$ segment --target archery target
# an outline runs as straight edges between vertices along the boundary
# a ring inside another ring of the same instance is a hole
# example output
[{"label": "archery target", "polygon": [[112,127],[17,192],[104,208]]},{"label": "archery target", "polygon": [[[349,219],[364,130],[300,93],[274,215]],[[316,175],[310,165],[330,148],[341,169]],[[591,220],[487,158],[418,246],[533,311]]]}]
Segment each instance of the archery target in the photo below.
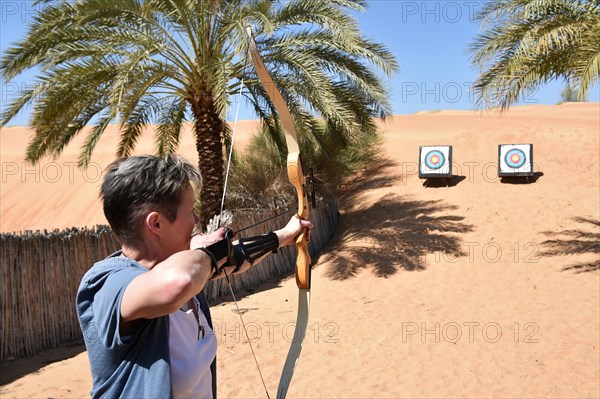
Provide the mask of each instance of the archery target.
[{"label": "archery target", "polygon": [[452,146],[420,146],[419,178],[442,177],[451,177],[451,166]]},{"label": "archery target", "polygon": [[499,146],[499,157],[498,161],[499,169],[498,175],[502,177],[507,176],[529,176],[533,175],[533,148],[532,144],[505,144]]}]

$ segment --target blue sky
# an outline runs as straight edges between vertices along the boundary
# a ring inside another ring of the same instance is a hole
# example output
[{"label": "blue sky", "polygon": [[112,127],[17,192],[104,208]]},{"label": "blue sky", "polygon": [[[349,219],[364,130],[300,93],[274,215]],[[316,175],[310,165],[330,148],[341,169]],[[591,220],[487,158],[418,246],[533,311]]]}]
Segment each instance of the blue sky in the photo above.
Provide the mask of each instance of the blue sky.
[{"label": "blue sky", "polygon": [[[474,19],[475,12],[486,1],[482,0],[465,1],[441,0],[418,1],[406,0],[376,0],[370,2],[365,13],[356,14],[360,27],[367,36],[374,40],[385,44],[395,55],[400,65],[400,72],[388,81],[395,114],[409,114],[419,111],[445,109],[474,109],[476,105],[469,87],[477,78],[477,71],[470,66],[466,47],[479,30],[479,25]],[[24,37],[28,23],[32,20],[35,10],[30,1],[16,1],[0,0],[0,48],[3,53],[10,44]],[[548,84],[528,96],[521,104],[555,104],[560,101],[560,94],[564,86],[564,81],[555,81]],[[33,73],[26,73],[10,82],[2,81],[0,101],[2,107],[12,98],[20,87],[32,84]],[[27,125],[28,112],[24,111],[11,121],[10,125]],[[600,87],[595,85],[587,99],[596,102],[600,101]],[[256,119],[251,111],[242,105],[239,119]]]}]

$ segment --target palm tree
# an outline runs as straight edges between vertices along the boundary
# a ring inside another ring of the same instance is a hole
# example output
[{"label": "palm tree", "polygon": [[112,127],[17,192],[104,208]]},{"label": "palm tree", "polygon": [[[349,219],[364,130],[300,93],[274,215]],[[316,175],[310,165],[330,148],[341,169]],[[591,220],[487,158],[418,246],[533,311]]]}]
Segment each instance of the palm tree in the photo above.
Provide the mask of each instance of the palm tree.
[{"label": "palm tree", "polygon": [[25,38],[6,50],[1,61],[0,70],[8,81],[31,67],[42,67],[36,85],[14,100],[2,115],[0,124],[4,127],[25,105],[32,104],[30,125],[37,132],[27,148],[27,160],[33,164],[48,154],[57,158],[65,146],[88,124],[94,124],[82,147],[79,163],[83,168],[87,166],[96,143],[109,123],[120,123],[121,139],[116,153],[118,157],[130,155],[145,125],[156,123],[156,154],[176,152],[183,122],[192,121],[204,184],[200,196],[202,226],[218,212],[224,183],[223,150],[229,134],[226,117],[231,104],[230,97],[244,87],[243,96],[275,137],[283,137],[273,106],[248,61],[246,26],[261,34],[255,39],[266,65],[289,106],[304,141],[319,139],[319,117],[332,127],[341,140],[351,140],[354,130],[375,131],[374,117],[386,117],[391,111],[387,92],[373,66],[389,75],[397,69],[396,60],[385,47],[363,37],[350,13],[364,10],[364,0],[299,0],[287,2],[226,0],[107,0],[47,1],[33,21]]},{"label": "palm tree", "polygon": [[469,49],[472,56],[472,64],[480,69],[481,73],[474,86],[479,103],[484,102],[488,105],[501,106],[503,110],[516,103],[520,96],[536,90],[540,85],[557,78],[565,79],[568,85],[578,89],[578,100],[584,100],[588,91],[598,80],[600,69],[600,2],[596,0],[492,0],[484,5],[478,17],[484,27],[484,31],[476,36]]}]

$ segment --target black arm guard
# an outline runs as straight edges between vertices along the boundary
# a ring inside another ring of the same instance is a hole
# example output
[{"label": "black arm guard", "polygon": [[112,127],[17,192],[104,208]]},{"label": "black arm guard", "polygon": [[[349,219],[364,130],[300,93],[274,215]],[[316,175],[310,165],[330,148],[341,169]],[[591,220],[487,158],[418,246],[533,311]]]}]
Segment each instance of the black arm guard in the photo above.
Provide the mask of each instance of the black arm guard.
[{"label": "black arm guard", "polygon": [[233,272],[237,272],[241,267],[244,261],[248,261],[252,266],[256,260],[271,252],[275,253],[279,246],[278,236],[273,232],[271,232],[265,235],[243,238],[240,239],[237,244],[233,244],[233,256],[228,260],[227,264],[231,266],[236,266]]},{"label": "black arm guard", "polygon": [[[213,273],[210,278],[211,279],[215,277],[221,273],[222,269],[217,267],[218,262],[225,258],[230,260],[233,256],[233,247],[231,239],[233,235],[230,229],[226,233],[225,238],[210,245],[206,247],[195,248],[204,252],[210,257],[211,261],[211,268]],[[226,266],[228,262],[222,266]]]}]

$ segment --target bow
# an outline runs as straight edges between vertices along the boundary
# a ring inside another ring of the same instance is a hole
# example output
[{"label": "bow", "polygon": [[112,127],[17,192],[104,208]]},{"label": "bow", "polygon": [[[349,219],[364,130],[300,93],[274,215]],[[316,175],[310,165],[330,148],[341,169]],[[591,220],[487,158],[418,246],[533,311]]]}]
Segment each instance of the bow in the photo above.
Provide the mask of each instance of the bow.
[{"label": "bow", "polygon": [[[302,167],[300,152],[295,126],[289,110],[280,92],[266,69],[253,38],[251,28],[247,27],[247,32],[249,43],[249,51],[259,79],[276,109],[284,129],[286,143],[288,151],[287,162],[288,178],[296,190],[298,201],[298,209],[297,214],[298,218],[306,220],[309,218],[309,203],[307,195],[306,180]],[[305,229],[296,239],[297,258],[295,272],[296,282],[299,289],[298,309],[295,332],[284,366],[280,379],[277,392],[277,398],[285,398],[301,351],[308,323],[309,307],[310,302],[311,262]]]}]

